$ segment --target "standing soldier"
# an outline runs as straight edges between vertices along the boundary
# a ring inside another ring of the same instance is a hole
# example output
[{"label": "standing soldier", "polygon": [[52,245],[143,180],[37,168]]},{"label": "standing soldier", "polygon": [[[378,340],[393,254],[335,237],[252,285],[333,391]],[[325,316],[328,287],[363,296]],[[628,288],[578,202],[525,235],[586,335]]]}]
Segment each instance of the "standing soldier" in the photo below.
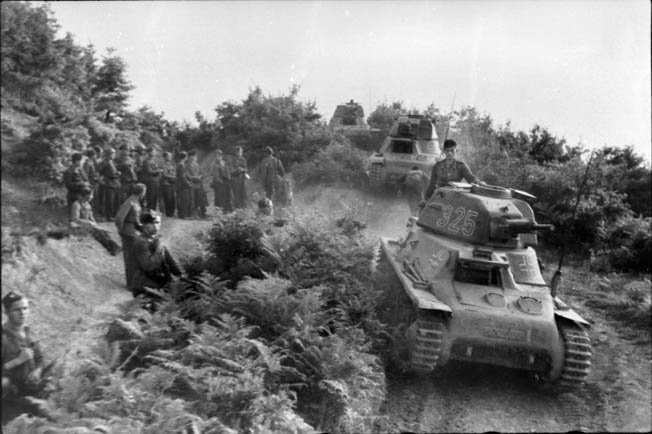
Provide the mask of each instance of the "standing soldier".
[{"label": "standing soldier", "polygon": [[120,182],[120,174],[115,165],[114,160],[115,150],[109,147],[105,152],[104,158],[98,166],[98,173],[100,176],[100,201],[101,203],[100,214],[110,221],[112,221],[119,208],[120,204],[119,196],[121,187]]},{"label": "standing soldier", "polygon": [[137,177],[135,171],[135,163],[130,155],[128,146],[124,143],[120,148],[120,154],[116,161],[116,167],[120,173],[120,178],[121,188],[119,200],[122,202],[131,195],[131,188],[137,181]]},{"label": "standing soldier", "polygon": [[191,194],[192,198],[191,213],[190,217],[206,218],[206,204],[207,200],[203,185],[201,169],[197,161],[196,150],[191,150],[188,154],[189,157],[185,165],[185,175],[191,187]]},{"label": "standing soldier", "polygon": [[186,175],[186,171],[187,153],[182,150],[179,154],[179,160],[176,169],[177,204],[178,214],[178,218],[186,219],[190,217],[193,207],[192,189],[191,184]]},{"label": "standing soldier", "polygon": [[161,206],[161,210],[164,210],[167,217],[174,217],[176,205],[176,201],[175,198],[176,194],[175,190],[176,186],[176,177],[177,177],[175,164],[172,160],[172,156],[170,152],[164,152],[163,156],[162,173],[160,185]]},{"label": "standing soldier", "polygon": [[124,259],[127,288],[131,289],[131,285],[134,273],[133,245],[135,240],[139,235],[142,228],[140,224],[140,217],[142,212],[141,203],[146,194],[146,185],[137,182],[132,189],[132,193],[122,204],[115,218],[115,223],[122,240],[123,258]]},{"label": "standing soldier", "polygon": [[83,157],[81,153],[74,153],[71,157],[72,164],[69,167],[63,174],[63,181],[67,191],[67,195],[66,195],[68,211],[69,211],[72,204],[77,198],[78,194],[83,187],[88,186],[88,180],[82,166],[82,161]]},{"label": "standing soldier", "polygon": [[283,178],[285,175],[285,171],[280,160],[273,155],[273,149],[270,147],[266,147],[265,151],[267,155],[261,164],[261,178],[266,195],[270,200],[275,201],[275,192],[278,188],[279,182],[279,178]]},{"label": "standing soldier", "polygon": [[211,185],[214,191],[214,205],[219,208],[224,212],[229,212],[233,210],[232,202],[231,181],[231,177],[229,169],[223,159],[223,155],[222,151],[218,149],[216,152],[215,159],[211,167],[212,183]]},{"label": "standing soldier", "polygon": [[87,178],[91,188],[93,194],[91,206],[96,210],[100,210],[99,195],[99,175],[97,169],[97,159],[98,155],[96,151],[90,148],[86,153],[87,158],[82,166]]},{"label": "standing soldier", "polygon": [[147,156],[142,169],[144,176],[144,183],[147,188],[146,203],[148,208],[152,210],[156,210],[159,202],[159,187],[162,169],[155,160],[155,155],[153,147],[147,147]]},{"label": "standing soldier", "polygon": [[239,145],[236,149],[236,155],[233,164],[233,169],[231,172],[232,177],[231,180],[233,199],[233,204],[235,208],[246,208],[247,203],[246,180],[248,178],[247,169],[247,164],[246,160],[243,156],[243,149]]}]

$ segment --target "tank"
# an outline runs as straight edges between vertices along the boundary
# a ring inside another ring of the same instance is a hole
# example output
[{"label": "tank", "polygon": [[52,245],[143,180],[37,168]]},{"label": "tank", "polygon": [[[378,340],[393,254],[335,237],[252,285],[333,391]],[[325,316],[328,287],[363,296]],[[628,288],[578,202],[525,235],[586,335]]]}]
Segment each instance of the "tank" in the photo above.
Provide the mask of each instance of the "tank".
[{"label": "tank", "polygon": [[373,149],[377,146],[381,139],[380,130],[369,126],[365,120],[363,107],[358,103],[351,99],[348,103],[342,104],[337,106],[329,124],[331,128],[348,138],[354,145],[362,149],[369,150]]},{"label": "tank", "polygon": [[395,121],[389,133],[377,151],[371,155],[366,164],[366,172],[370,185],[377,186],[397,185],[401,177],[415,166],[429,175],[436,161],[439,142],[433,121],[425,116],[417,115],[399,115]]},{"label": "tank", "polygon": [[374,279],[383,296],[378,308],[381,319],[392,326],[394,337],[393,355],[403,369],[428,374],[443,366],[450,360],[484,363],[524,370],[539,384],[561,391],[580,387],[587,377],[591,363],[591,346],[587,330],[590,324],[552,293],[542,276],[537,255],[533,247],[537,246],[537,231],[554,229],[549,225],[537,224],[530,202],[533,196],[521,191],[499,187],[460,183],[452,183],[436,190],[417,217],[410,217],[406,236],[398,240],[381,238],[381,255]]}]

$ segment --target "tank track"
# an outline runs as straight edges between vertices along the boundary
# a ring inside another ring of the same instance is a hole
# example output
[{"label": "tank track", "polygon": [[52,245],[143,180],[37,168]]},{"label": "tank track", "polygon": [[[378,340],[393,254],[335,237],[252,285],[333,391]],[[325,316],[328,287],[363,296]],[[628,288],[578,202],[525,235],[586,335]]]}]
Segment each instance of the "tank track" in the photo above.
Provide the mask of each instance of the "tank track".
[{"label": "tank track", "polygon": [[590,339],[587,332],[576,327],[560,324],[559,329],[564,341],[564,362],[561,375],[557,383],[557,387],[562,391],[575,389],[581,386],[586,380],[590,371],[592,353],[591,348]]},{"label": "tank track", "polygon": [[442,341],[445,329],[445,325],[442,319],[436,316],[424,314],[420,313],[415,323],[416,333],[416,338],[414,348],[410,355],[410,368],[417,373],[426,374],[433,372],[437,366],[440,358]]}]

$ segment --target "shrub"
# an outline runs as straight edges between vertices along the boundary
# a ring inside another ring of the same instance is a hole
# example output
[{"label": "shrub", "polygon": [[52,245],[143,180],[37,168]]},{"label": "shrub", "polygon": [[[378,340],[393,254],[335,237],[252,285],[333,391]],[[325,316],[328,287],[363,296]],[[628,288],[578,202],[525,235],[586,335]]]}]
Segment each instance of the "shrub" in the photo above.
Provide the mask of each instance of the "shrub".
[{"label": "shrub", "polygon": [[592,270],[605,272],[613,269],[626,272],[652,273],[652,266],[649,261],[652,254],[652,247],[651,218],[636,218],[628,216],[619,220],[602,231],[601,240],[596,250],[592,251],[590,265]]},{"label": "shrub", "polygon": [[344,139],[340,142],[332,141],[328,146],[319,150],[313,159],[293,166],[292,170],[293,176],[299,186],[304,187],[310,185],[332,185],[342,181],[346,184],[352,186],[361,186],[365,179],[364,169],[365,153],[352,146],[348,140]]}]

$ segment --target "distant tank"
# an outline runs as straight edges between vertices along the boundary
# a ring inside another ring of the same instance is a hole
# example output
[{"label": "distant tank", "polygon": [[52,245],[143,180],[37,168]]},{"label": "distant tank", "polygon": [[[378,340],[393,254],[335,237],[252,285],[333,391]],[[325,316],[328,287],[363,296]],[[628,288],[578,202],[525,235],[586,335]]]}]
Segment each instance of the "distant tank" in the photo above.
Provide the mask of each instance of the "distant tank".
[{"label": "distant tank", "polygon": [[370,150],[376,147],[381,138],[379,129],[370,128],[365,119],[363,107],[358,103],[351,99],[348,103],[338,105],[329,123],[329,126],[349,139],[355,145],[360,148]]},{"label": "distant tank", "polygon": [[436,159],[439,148],[439,142],[433,121],[425,116],[417,115],[399,115],[395,121],[387,137],[376,152],[369,157],[366,166],[366,172],[370,185],[377,186],[397,184],[401,177],[415,166],[429,175]]},{"label": "distant tank", "polygon": [[589,324],[557,297],[553,297],[541,273],[538,258],[533,246],[537,245],[537,231],[553,229],[550,225],[538,225],[528,201],[534,197],[524,192],[493,186],[452,183],[436,190],[418,217],[410,217],[406,237],[400,240],[381,239],[381,257],[373,279],[384,294],[379,306],[379,316],[394,329],[394,359],[406,369],[422,373],[431,373],[451,359],[497,365],[529,371],[538,382],[563,390],[579,387],[586,380],[591,362],[591,344],[586,330]]}]

